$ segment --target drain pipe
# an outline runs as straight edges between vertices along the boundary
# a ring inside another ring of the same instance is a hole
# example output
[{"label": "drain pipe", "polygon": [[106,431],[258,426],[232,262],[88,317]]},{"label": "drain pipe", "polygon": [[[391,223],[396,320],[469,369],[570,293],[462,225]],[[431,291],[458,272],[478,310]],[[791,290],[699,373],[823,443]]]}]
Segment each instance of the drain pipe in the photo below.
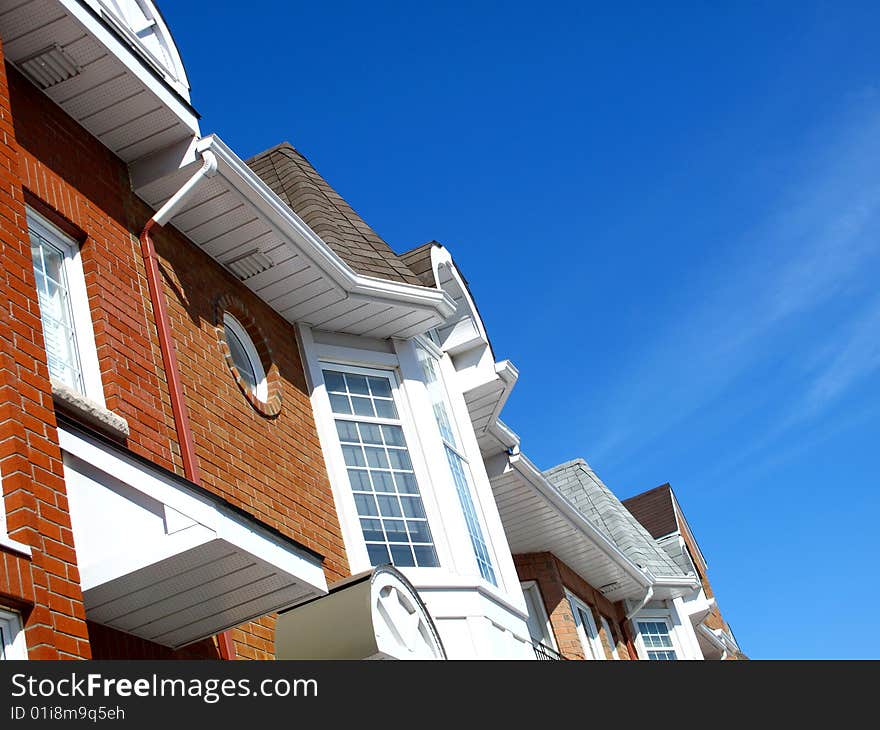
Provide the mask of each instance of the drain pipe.
[{"label": "drain pipe", "polygon": [[646,606],[653,596],[653,585],[649,584],[645,594],[639,604],[625,615],[624,629],[626,629],[628,641],[628,650],[635,658],[639,658],[635,646],[635,633],[632,628],[630,623],[633,617]]},{"label": "drain pipe", "polygon": [[202,484],[194,449],[193,439],[183,395],[175,349],[172,338],[170,324],[161,281],[157,256],[151,234],[152,229],[167,222],[182,203],[189,197],[202,179],[213,176],[217,169],[217,160],[212,152],[206,150],[202,155],[204,164],[146,223],[140,235],[141,250],[144,260],[148,285],[166,377],[168,381],[171,404],[184,472],[187,479],[198,485]]},{"label": "drain pipe", "polygon": [[[195,453],[193,437],[183,396],[183,391],[159,269],[158,260],[151,234],[153,227],[165,225],[179,207],[193,192],[202,179],[212,177],[217,172],[217,159],[211,151],[204,151],[202,155],[203,165],[146,223],[139,238],[146,271],[148,285],[165,372],[169,387],[169,393],[184,473],[188,480],[200,486],[202,482]],[[227,660],[235,659],[235,651],[231,631],[227,630],[218,634],[217,639],[221,658]]]}]

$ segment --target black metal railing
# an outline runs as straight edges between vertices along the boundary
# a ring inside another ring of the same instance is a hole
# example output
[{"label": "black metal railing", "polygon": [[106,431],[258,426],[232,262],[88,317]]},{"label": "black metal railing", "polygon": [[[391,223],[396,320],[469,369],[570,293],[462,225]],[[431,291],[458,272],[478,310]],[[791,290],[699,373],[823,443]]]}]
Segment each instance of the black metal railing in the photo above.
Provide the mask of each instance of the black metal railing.
[{"label": "black metal railing", "polygon": [[531,641],[537,660],[563,660],[566,658],[551,647],[541,642],[533,641]]}]

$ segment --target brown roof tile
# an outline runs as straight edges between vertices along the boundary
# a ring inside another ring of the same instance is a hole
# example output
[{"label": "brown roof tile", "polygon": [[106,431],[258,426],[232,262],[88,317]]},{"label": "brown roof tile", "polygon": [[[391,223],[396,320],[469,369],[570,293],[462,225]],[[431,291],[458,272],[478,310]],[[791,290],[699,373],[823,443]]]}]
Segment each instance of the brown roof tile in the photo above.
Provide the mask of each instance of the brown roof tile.
[{"label": "brown roof tile", "polygon": [[672,497],[671,486],[667,483],[630,498],[623,500],[623,504],[629,511],[648,531],[655,539],[670,534],[679,530]]},{"label": "brown roof tile", "polygon": [[247,160],[247,164],[332,250],[359,274],[417,285],[424,285],[422,281],[374,230],[368,226],[348,204],[315,169],[301,153],[288,143],[282,143]]}]

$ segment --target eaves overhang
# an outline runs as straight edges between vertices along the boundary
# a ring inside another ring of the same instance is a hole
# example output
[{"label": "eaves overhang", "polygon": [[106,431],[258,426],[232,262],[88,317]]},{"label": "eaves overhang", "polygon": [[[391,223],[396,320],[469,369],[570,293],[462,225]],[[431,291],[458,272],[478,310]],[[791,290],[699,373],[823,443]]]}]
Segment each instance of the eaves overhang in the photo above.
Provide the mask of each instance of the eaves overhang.
[{"label": "eaves overhang", "polygon": [[454,300],[442,290],[361,275],[345,262],[232,151],[214,134],[196,142],[190,162],[164,175],[136,182],[136,193],[157,210],[191,177],[208,154],[216,158],[216,173],[204,177],[169,222],[224,267],[287,320],[337,332],[380,338],[396,337],[404,339],[428,331],[447,319],[456,310]]},{"label": "eaves overhang", "polygon": [[633,562],[608,538],[600,531],[523,455],[501,453],[487,460],[487,470],[511,551],[515,554],[542,552],[551,552],[612,601],[642,598],[654,578]]},{"label": "eaves overhang", "polygon": [[263,616],[327,593],[321,556],[215,495],[77,425],[59,421],[59,436],[86,617],[90,620],[174,649]]},{"label": "eaves overhang", "polygon": [[6,60],[18,68],[54,102],[123,161],[128,163],[199,136],[199,116],[186,99],[171,87],[88,3],[75,0],[24,0],[0,11],[0,35]]}]

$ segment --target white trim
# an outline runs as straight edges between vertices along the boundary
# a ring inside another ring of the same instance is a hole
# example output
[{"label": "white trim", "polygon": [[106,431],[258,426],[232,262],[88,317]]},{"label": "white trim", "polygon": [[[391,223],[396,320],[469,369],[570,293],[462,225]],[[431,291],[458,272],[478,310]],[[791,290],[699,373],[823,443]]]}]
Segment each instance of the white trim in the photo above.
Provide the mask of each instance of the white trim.
[{"label": "white trim", "polygon": [[24,633],[20,613],[6,609],[0,608],[0,627],[2,627],[4,636],[3,654],[3,658],[7,660],[27,660],[28,656]]},{"label": "white trim", "polygon": [[145,66],[141,58],[109,25],[96,17],[77,0],[59,0],[67,12],[73,17],[102,45],[116,58],[167,108],[197,136],[199,132],[198,115],[188,105],[188,93],[180,94],[178,89],[159,81]]},{"label": "white trim", "polygon": [[[636,649],[641,660],[650,660],[648,653],[649,649],[645,645],[639,626],[639,622],[662,623],[666,626],[672,647],[665,651],[673,651],[677,660],[682,660],[686,658],[677,636],[673,620],[668,610],[647,610],[632,618]],[[663,649],[651,648],[650,651],[663,651]]]},{"label": "white trim", "polygon": [[[223,314],[224,328],[228,327],[243,345],[245,353],[255,377],[256,383],[253,395],[260,401],[265,403],[268,397],[268,387],[265,369],[255,346],[249,334],[234,315],[226,310]],[[227,346],[230,350],[230,356],[232,356],[232,350],[227,340]]]},{"label": "white trim", "polygon": [[209,151],[216,155],[219,173],[241,196],[256,208],[283,239],[291,240],[313,264],[353,298],[412,307],[423,311],[433,319],[425,324],[425,328],[429,329],[452,314],[456,307],[454,299],[442,290],[358,274],[345,262],[295,213],[217,136],[209,135],[196,142],[196,152],[201,155]]},{"label": "white trim", "polygon": [[[545,628],[545,638],[548,642],[548,646],[558,652],[558,647],[552,625],[546,610],[540,588],[536,580],[527,580],[521,582],[521,587],[526,598],[526,605],[527,609],[531,608],[529,600],[526,596],[531,595],[533,603],[538,614],[533,617]],[[529,618],[532,618],[531,610],[528,610]]]},{"label": "white trim", "polygon": [[[58,432],[60,448],[101,472],[107,474],[212,531],[217,538],[225,540],[296,577],[320,594],[327,591],[326,579],[319,558],[261,529],[258,520],[245,518],[241,514],[161,473],[149,470],[135,460],[107,450],[101,443],[59,427]],[[84,590],[103,582],[107,578],[96,571],[88,583],[84,575],[82,582]]]},{"label": "white trim", "polygon": [[[565,588],[565,594],[570,606],[575,622],[579,638],[584,650],[586,659],[603,660],[607,659],[597,628],[591,607],[576,596],[569,590]],[[584,616],[587,620],[587,627],[582,626]]]},{"label": "white trim", "polygon": [[78,359],[85,396],[103,408],[106,408],[89,302],[81,258],[81,253],[79,244],[44,217],[28,206],[26,212],[28,231],[32,230],[63,252],[65,271]]}]

